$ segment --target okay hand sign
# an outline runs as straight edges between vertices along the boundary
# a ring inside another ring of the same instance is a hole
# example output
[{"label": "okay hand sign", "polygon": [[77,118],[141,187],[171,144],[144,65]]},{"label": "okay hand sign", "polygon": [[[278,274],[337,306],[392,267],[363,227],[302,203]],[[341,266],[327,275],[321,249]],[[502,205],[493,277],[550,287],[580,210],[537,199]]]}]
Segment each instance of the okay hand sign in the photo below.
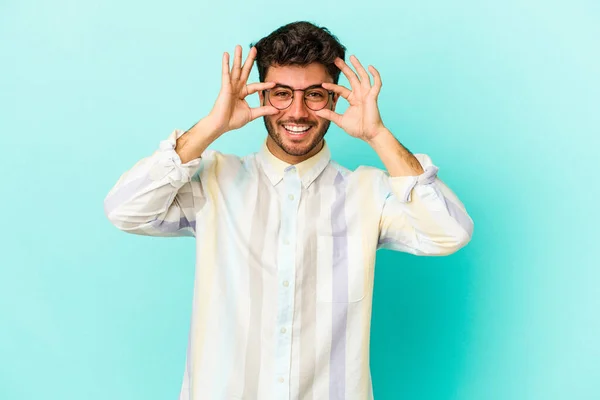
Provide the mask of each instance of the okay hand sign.
[{"label": "okay hand sign", "polygon": [[271,106],[266,106],[251,108],[245,99],[247,96],[259,91],[272,88],[275,84],[274,82],[255,83],[246,84],[255,59],[257,51],[255,47],[252,47],[242,68],[242,48],[238,45],[235,49],[235,54],[233,66],[230,72],[229,61],[229,53],[225,52],[222,61],[222,78],[221,89],[217,99],[211,111],[208,116],[211,119],[219,134],[222,134],[228,131],[240,128],[256,118],[266,115],[272,115],[276,114],[280,111]]},{"label": "okay hand sign", "polygon": [[374,83],[372,86],[369,76],[367,72],[355,56],[351,56],[350,60],[357,71],[358,75],[339,57],[335,60],[335,64],[344,74],[350,83],[352,90],[340,85],[329,83],[321,83],[324,88],[333,91],[348,101],[350,105],[343,115],[337,113],[331,110],[324,109],[315,112],[318,116],[332,121],[347,133],[352,136],[367,141],[373,139],[384,127],[379,111],[377,103],[377,99],[382,85],[380,74],[373,66],[369,66],[369,70],[374,78]]}]

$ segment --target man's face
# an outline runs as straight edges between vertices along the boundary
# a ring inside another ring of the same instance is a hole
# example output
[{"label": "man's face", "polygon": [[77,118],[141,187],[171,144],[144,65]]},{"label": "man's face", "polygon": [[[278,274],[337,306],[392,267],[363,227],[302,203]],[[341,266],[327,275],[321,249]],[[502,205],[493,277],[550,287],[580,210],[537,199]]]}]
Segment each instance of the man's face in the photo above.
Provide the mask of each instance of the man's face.
[{"label": "man's face", "polygon": [[[291,105],[277,114],[263,117],[266,128],[268,132],[267,145],[270,151],[279,158],[291,164],[296,164],[309,158],[322,149],[322,142],[331,122],[317,116],[314,111],[307,107],[303,98],[304,92],[296,91]],[[314,63],[307,66],[273,66],[269,67],[264,81],[288,86],[294,89],[302,89],[325,82],[334,83],[323,64]],[[284,127],[297,126],[296,130],[303,128],[309,128],[305,133],[292,132]],[[270,105],[267,100],[260,91],[259,94],[261,105]],[[333,110],[337,101],[337,95],[333,101],[329,101],[326,107]]]}]

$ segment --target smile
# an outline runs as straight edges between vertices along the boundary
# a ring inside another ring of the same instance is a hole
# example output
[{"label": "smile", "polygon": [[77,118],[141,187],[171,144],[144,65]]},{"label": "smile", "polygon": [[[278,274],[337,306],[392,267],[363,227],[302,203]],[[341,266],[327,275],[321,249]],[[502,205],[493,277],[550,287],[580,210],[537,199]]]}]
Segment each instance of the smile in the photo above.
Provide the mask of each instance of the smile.
[{"label": "smile", "polygon": [[283,125],[284,129],[291,135],[301,135],[305,133],[309,130],[310,130],[312,126],[306,125]]},{"label": "smile", "polygon": [[311,126],[307,125],[283,125],[286,130],[293,132],[304,132],[311,128]]}]

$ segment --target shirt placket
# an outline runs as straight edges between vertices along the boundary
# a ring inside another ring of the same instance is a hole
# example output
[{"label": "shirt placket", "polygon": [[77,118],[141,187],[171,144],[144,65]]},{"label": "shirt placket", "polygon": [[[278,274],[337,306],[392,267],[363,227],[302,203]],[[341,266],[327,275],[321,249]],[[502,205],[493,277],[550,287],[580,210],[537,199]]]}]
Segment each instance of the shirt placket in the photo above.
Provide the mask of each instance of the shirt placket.
[{"label": "shirt placket", "polygon": [[285,169],[283,178],[284,188],[280,193],[282,197],[280,202],[281,208],[281,222],[278,249],[278,304],[276,334],[277,339],[276,343],[275,380],[276,394],[275,399],[290,399],[290,386],[289,382],[291,369],[292,328],[295,292],[295,271],[297,218],[298,208],[301,192],[301,181],[294,166],[290,166]]}]

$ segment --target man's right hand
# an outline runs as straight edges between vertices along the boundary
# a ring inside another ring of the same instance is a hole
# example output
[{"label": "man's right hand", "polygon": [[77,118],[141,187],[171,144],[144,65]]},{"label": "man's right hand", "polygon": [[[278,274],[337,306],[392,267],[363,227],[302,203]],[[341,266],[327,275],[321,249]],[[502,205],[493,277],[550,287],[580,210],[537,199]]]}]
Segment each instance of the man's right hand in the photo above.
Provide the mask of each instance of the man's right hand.
[{"label": "man's right hand", "polygon": [[264,106],[251,109],[245,99],[249,95],[275,86],[275,82],[246,84],[256,55],[256,48],[252,47],[243,68],[241,64],[242,54],[242,48],[238,45],[235,50],[234,66],[229,71],[229,54],[225,51],[222,62],[222,83],[219,95],[210,113],[177,139],[175,149],[183,164],[199,157],[210,144],[223,134],[231,130],[237,129],[242,127],[251,121],[261,116],[278,114],[279,110],[271,106]]},{"label": "man's right hand", "polygon": [[207,117],[210,121],[216,132],[219,136],[226,132],[240,128],[258,117],[277,114],[280,111],[271,106],[263,106],[251,109],[245,99],[249,95],[275,86],[274,82],[255,83],[247,84],[248,77],[252,68],[256,55],[256,48],[252,47],[242,68],[242,48],[238,45],[235,49],[235,54],[233,66],[230,72],[229,61],[229,54],[225,51],[222,61],[222,81],[220,93],[211,111]]}]

